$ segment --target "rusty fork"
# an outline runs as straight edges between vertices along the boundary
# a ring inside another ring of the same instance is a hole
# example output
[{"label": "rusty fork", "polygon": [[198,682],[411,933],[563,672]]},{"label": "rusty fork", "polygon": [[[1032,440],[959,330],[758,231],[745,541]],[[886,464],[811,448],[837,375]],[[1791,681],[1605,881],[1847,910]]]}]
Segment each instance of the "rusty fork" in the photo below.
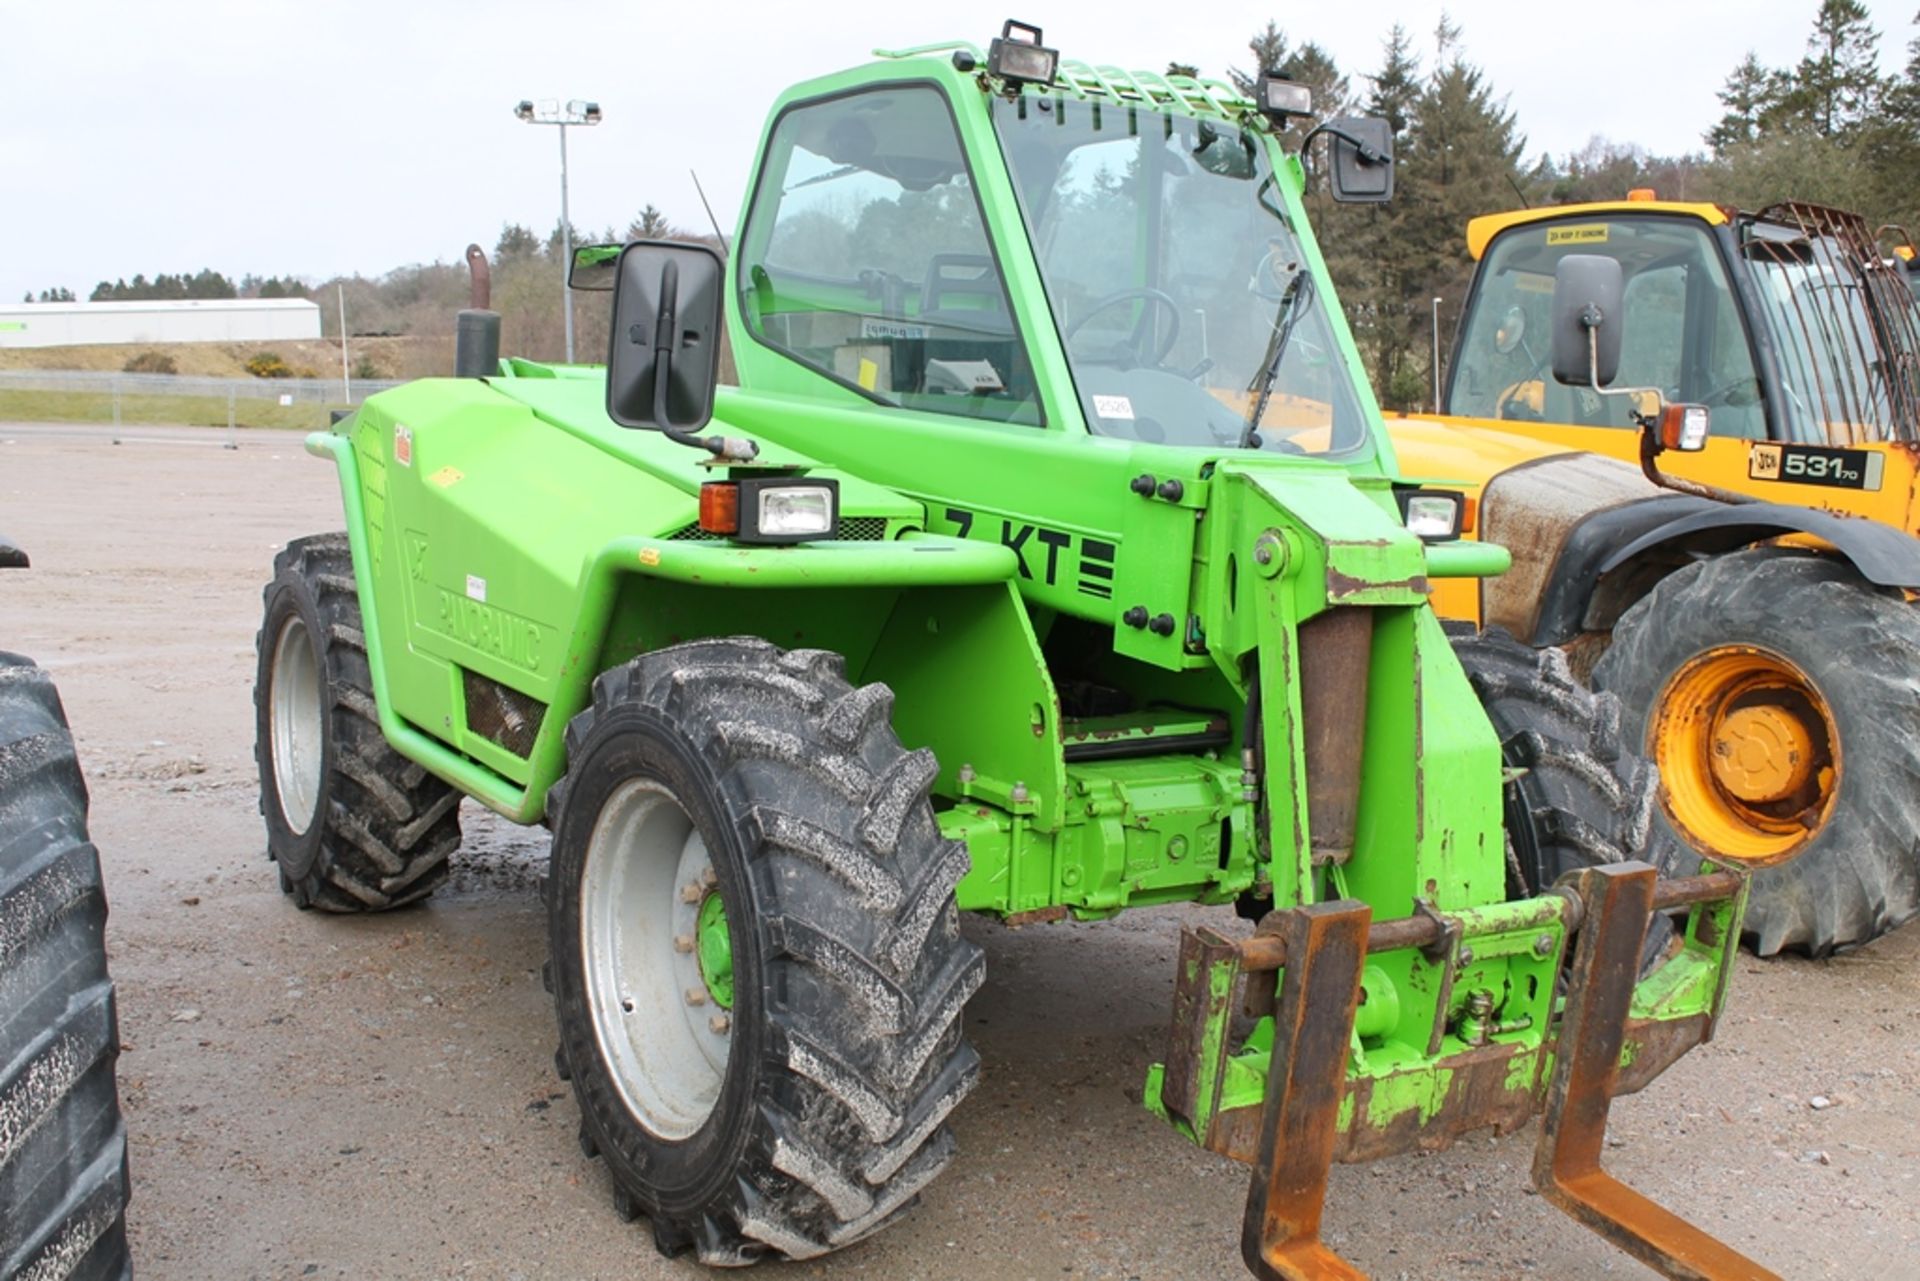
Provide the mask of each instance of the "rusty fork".
[{"label": "rusty fork", "polygon": [[1242,1250],[1247,1267],[1262,1281],[1365,1281],[1365,1275],[1320,1241],[1320,1224],[1337,1134],[1337,1121],[1367,948],[1371,909],[1363,904],[1346,901],[1295,908],[1283,914],[1279,933],[1288,960],[1275,1011],[1275,1033],[1261,1133],[1243,1229]]},{"label": "rusty fork", "polygon": [[1654,907],[1656,871],[1643,864],[1619,864],[1585,869],[1574,880],[1584,911],[1533,1170],[1534,1184],[1552,1204],[1664,1276],[1680,1281],[1780,1281],[1777,1275],[1617,1180],[1601,1167],[1600,1161],[1647,924]]},{"label": "rusty fork", "polygon": [[[1780,1281],[1777,1275],[1613,1178],[1600,1165],[1608,1114],[1620,1083],[1620,1063],[1647,925],[1654,910],[1710,900],[1737,891],[1737,880],[1722,872],[1656,886],[1655,870],[1640,862],[1585,869],[1568,879],[1576,901],[1577,945],[1533,1170],[1534,1181],[1549,1202],[1666,1277],[1679,1281]],[[1242,967],[1255,972],[1284,965],[1275,1008],[1274,1042],[1242,1239],[1244,1262],[1259,1281],[1366,1281],[1366,1274],[1321,1241],[1320,1230],[1366,954],[1416,943],[1435,931],[1437,918],[1416,917],[1372,927],[1370,907],[1345,901],[1295,908],[1269,917],[1260,935],[1240,945]],[[1212,951],[1229,953],[1235,945],[1216,938]]]}]

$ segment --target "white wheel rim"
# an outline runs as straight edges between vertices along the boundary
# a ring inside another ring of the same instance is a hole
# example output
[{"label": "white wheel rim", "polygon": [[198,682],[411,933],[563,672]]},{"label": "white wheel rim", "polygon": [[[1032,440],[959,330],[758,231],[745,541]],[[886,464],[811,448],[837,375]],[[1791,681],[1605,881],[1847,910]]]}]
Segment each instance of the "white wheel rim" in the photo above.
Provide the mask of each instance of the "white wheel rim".
[{"label": "white wheel rim", "polygon": [[581,941],[587,1003],[602,1059],[630,1113],[650,1132],[669,1141],[688,1138],[706,1122],[718,1098],[730,1049],[730,1014],[708,995],[695,948],[700,901],[712,889],[710,860],[702,837],[669,789],[650,779],[633,779],[619,786],[598,813],[586,852],[581,891]]},{"label": "white wheel rim", "polygon": [[284,622],[275,641],[270,686],[270,717],[272,762],[277,800],[286,825],[295,836],[303,835],[314,822],[318,804],[324,756],[324,717],[322,679],[308,630],[297,614]]}]

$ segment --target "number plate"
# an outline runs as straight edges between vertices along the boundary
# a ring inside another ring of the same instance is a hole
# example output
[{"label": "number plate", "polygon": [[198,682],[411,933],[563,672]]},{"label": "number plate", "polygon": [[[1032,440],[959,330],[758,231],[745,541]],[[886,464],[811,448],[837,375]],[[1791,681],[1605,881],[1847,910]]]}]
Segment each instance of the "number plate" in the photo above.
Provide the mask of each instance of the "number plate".
[{"label": "number plate", "polygon": [[1749,457],[1749,477],[1754,480],[1878,491],[1881,487],[1884,459],[1881,454],[1869,450],[1786,444],[1763,443],[1752,446]]}]

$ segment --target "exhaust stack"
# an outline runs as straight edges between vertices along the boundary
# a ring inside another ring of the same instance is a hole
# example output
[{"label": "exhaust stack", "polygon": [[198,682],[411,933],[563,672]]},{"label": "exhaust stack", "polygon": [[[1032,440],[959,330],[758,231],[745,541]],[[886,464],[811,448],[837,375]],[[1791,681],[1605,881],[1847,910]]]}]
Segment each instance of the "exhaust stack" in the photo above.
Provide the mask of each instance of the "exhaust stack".
[{"label": "exhaust stack", "polygon": [[484,252],[478,244],[470,244],[465,251],[471,281],[470,306],[457,314],[454,376],[458,377],[485,378],[497,373],[500,355],[501,316],[490,308],[490,267]]}]

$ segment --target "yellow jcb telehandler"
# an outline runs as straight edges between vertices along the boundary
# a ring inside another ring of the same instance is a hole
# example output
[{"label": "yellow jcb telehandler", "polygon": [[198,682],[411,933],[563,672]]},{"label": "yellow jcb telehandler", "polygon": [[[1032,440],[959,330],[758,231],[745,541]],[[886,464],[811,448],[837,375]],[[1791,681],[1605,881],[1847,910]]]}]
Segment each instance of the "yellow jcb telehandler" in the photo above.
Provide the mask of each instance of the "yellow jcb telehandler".
[{"label": "yellow jcb telehandler", "polygon": [[1692,851],[1757,870],[1747,928],[1762,955],[1788,947],[1817,954],[1870,939],[1920,912],[1920,538],[1920,283],[1905,236],[1890,251],[1857,214],[1792,202],[1749,214],[1710,204],[1663,202],[1639,191],[1628,201],[1514,211],[1474,219],[1467,232],[1476,267],[1438,416],[1388,422],[1400,464],[1407,474],[1458,480],[1477,508],[1477,537],[1510,547],[1516,568],[1501,579],[1436,583],[1441,613],[1505,628],[1534,645],[1568,645],[1580,673],[1621,697],[1628,733],[1661,768],[1660,821]]}]

